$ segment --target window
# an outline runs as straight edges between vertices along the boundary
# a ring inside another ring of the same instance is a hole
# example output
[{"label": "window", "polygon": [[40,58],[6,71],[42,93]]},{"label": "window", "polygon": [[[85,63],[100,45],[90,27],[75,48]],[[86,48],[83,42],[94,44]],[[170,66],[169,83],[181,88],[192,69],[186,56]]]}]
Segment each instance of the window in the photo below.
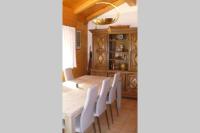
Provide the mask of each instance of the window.
[{"label": "window", "polygon": [[63,69],[69,68],[73,68],[76,67],[76,31],[74,27],[64,26],[63,27],[63,39],[62,46],[63,44],[62,49],[62,56],[63,62],[62,60]]}]

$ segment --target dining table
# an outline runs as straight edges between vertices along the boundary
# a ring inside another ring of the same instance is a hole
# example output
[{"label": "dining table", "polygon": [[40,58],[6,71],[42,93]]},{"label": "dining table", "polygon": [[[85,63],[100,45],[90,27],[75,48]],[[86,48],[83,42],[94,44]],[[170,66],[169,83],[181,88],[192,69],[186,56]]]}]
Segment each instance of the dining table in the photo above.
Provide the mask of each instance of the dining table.
[{"label": "dining table", "polygon": [[79,77],[72,80],[63,82],[62,95],[63,96],[62,101],[63,112],[64,126],[65,133],[74,133],[75,131],[75,118],[82,114],[81,113],[83,109],[87,93],[88,88],[90,88],[94,86],[96,86],[98,90],[99,93],[104,79],[109,78],[110,80],[110,88],[111,88],[113,81],[113,77],[95,76],[89,75],[85,75],[80,77]]}]

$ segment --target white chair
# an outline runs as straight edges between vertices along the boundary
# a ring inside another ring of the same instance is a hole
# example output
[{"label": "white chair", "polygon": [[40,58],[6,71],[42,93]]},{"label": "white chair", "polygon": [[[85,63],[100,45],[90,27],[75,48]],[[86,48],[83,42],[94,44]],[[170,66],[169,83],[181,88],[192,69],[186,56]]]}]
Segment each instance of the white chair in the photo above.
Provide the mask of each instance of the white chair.
[{"label": "white chair", "polygon": [[119,111],[117,105],[117,91],[118,83],[120,79],[120,73],[118,72],[114,75],[114,79],[112,85],[112,86],[109,92],[108,98],[106,102],[107,105],[109,106],[111,114],[112,122],[113,124],[113,120],[112,107],[111,106],[113,102],[115,102],[117,111],[118,116],[119,115]]},{"label": "white chair", "polygon": [[71,80],[74,79],[72,72],[72,69],[70,68],[66,68],[64,71],[64,75],[65,81]]},{"label": "white chair", "polygon": [[83,110],[81,114],[81,115],[78,116],[75,121],[75,131],[79,133],[84,133],[87,128],[92,124],[93,124],[93,127],[96,133],[96,131],[94,121],[95,120],[94,117],[95,105],[97,100],[98,90],[97,92],[97,87],[95,86],[93,87],[88,89],[86,97],[86,99]]},{"label": "white chair", "polygon": [[107,110],[106,106],[106,102],[110,86],[110,78],[105,78],[107,79],[103,80],[102,86],[101,88],[97,102],[94,116],[97,118],[98,128],[99,126],[99,132],[101,133],[100,121],[99,119],[100,115],[104,113],[105,111],[106,113],[106,118],[108,126],[108,128],[110,128],[109,125]]}]

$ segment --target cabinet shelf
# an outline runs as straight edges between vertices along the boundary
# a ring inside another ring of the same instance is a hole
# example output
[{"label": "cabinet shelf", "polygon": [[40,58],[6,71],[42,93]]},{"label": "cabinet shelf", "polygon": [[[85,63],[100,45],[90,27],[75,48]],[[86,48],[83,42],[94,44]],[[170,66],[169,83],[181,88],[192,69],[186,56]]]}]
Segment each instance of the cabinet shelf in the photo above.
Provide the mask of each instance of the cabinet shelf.
[{"label": "cabinet shelf", "polygon": [[[117,33],[119,34],[109,34],[109,54],[110,52],[109,57],[109,69],[113,69],[113,65],[116,70],[122,70],[120,69],[128,70],[129,68],[130,61],[129,60],[129,54],[130,56],[129,51],[130,45],[131,45],[129,36],[128,32],[127,34],[121,33]],[[122,58],[117,58],[120,57]]]},{"label": "cabinet shelf", "polygon": [[108,51],[111,53],[121,53],[128,54],[129,52],[130,51],[124,52],[126,51]]},{"label": "cabinet shelf", "polygon": [[130,40],[108,40],[111,42],[128,42]]},{"label": "cabinet shelf", "polygon": [[125,62],[129,62],[127,60],[121,59],[108,59],[111,61],[118,61]]}]

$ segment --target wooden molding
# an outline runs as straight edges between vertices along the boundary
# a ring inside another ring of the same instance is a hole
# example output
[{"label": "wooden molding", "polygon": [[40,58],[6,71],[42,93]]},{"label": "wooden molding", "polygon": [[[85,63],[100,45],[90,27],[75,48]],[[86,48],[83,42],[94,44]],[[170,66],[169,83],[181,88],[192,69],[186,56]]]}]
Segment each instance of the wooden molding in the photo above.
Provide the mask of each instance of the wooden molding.
[{"label": "wooden molding", "polygon": [[[108,6],[106,7],[101,9],[90,15],[85,19],[88,21],[89,21],[102,14],[114,8],[110,6]],[[116,6],[118,6],[124,3],[126,1],[124,0],[116,0],[118,1],[111,3],[114,4]]]},{"label": "wooden molding", "polygon": [[88,0],[86,1],[82,4],[81,4],[74,9],[74,14],[78,14],[87,9],[91,7],[96,4],[96,3],[102,1],[100,0]]}]

